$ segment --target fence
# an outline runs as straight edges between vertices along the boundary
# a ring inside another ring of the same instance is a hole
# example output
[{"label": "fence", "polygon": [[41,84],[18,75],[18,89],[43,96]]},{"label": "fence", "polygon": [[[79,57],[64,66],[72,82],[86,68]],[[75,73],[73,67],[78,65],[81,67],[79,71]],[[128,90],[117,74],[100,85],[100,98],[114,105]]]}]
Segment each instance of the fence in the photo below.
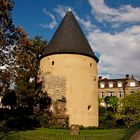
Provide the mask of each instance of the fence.
[{"label": "fence", "polygon": [[140,129],[140,122],[136,124],[132,127],[128,129],[127,130],[126,134],[123,139],[124,140],[129,140],[136,132],[136,131]]},{"label": "fence", "polygon": [[23,135],[25,136],[13,137],[15,138],[9,137],[5,137],[0,140],[120,140],[123,138],[121,136],[120,139],[117,138],[119,137],[108,135],[110,136],[104,135],[100,136],[96,135],[88,136],[36,136],[36,138],[29,136],[27,136]]},{"label": "fence", "polygon": [[123,138],[125,134],[126,131],[121,132],[121,133],[117,131],[115,131],[111,133],[110,132],[102,133],[98,132],[97,134],[87,135],[80,135],[76,136],[66,135],[50,135],[42,136],[41,134],[39,135],[33,136],[25,134],[27,135],[24,135],[23,133],[19,133],[17,134],[16,132],[16,135],[12,134],[13,135],[9,134],[6,137],[6,135],[3,137],[1,137],[1,140],[119,140]]},{"label": "fence", "polygon": [[66,134],[68,135],[44,135],[40,134],[40,135],[38,134],[33,136],[31,135],[26,134],[26,136],[24,133],[16,132],[14,136],[14,133],[8,133],[6,136],[6,134],[0,137],[0,140],[129,140],[135,132],[139,129],[140,129],[140,123],[137,123],[137,124],[130,128],[126,130],[115,131],[115,130],[110,133],[111,132],[106,133],[102,133],[98,132],[97,134],[87,135],[81,135],[81,134],[77,136],[73,136]]}]

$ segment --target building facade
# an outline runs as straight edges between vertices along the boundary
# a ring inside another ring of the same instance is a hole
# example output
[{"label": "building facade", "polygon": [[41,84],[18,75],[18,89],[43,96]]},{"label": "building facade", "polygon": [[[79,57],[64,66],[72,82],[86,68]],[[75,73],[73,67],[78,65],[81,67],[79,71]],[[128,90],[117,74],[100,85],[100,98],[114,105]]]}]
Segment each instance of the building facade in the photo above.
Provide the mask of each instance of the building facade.
[{"label": "building facade", "polygon": [[[72,12],[73,11],[68,11],[65,16],[48,45],[40,62],[40,77],[43,82],[43,89],[52,99],[52,104],[51,109],[57,118],[64,116],[68,116],[69,120],[69,126],[74,125],[82,125],[86,127],[91,126],[98,126],[98,84],[97,67],[98,59],[95,55],[90,46],[79,25]],[[66,101],[65,104],[59,104],[58,108],[62,108],[60,105],[65,105],[63,113],[56,110],[54,105],[58,100],[61,101],[64,97]]]},{"label": "building facade", "polygon": [[[102,78],[100,75],[99,78],[98,86],[99,90],[98,95],[99,93],[99,98],[105,98],[107,96],[115,96],[119,98],[123,98],[131,94],[133,94],[139,91],[140,91],[140,81],[133,77],[135,76],[131,75],[133,76],[126,75],[126,77],[118,79],[114,79]],[[106,104],[102,103],[100,103],[104,106]]]}]

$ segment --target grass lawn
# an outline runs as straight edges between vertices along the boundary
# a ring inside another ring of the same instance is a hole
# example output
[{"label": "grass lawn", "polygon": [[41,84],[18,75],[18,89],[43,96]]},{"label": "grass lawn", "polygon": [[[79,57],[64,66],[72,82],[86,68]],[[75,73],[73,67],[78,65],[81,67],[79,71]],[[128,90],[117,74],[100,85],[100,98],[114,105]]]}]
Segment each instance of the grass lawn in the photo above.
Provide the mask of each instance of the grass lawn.
[{"label": "grass lawn", "polygon": [[70,130],[56,129],[39,128],[34,130],[20,131],[13,131],[5,132],[0,132],[0,139],[3,140],[121,140],[124,136],[126,132],[126,129],[119,129],[101,130],[80,130],[80,135],[78,136],[70,136],[69,131]]}]

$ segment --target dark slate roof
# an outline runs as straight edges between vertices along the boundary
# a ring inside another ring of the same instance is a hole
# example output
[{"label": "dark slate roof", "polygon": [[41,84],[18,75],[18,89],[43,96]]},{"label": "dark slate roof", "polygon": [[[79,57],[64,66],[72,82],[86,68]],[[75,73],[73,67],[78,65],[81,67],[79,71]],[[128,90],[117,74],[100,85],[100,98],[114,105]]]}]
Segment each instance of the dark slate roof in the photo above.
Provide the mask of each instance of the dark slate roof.
[{"label": "dark slate roof", "polygon": [[105,78],[103,79],[99,79],[98,86],[100,89],[100,82],[106,83],[105,84],[105,88],[109,88],[109,83],[112,82],[113,82],[113,86],[114,88],[118,88],[117,84],[119,83],[117,82],[122,82],[123,86],[125,85],[128,79],[127,78],[117,79],[111,79]]},{"label": "dark slate roof", "polygon": [[61,23],[60,24],[58,28],[50,41],[45,50],[44,53],[43,57],[48,55],[57,54],[68,54],[66,53],[74,54],[78,54],[85,55],[91,57],[96,60],[97,63],[99,61],[97,57],[96,57],[89,44],[78,23],[73,14],[72,11],[68,11],[65,16]]},{"label": "dark slate roof", "polygon": [[102,79],[99,79],[98,86],[100,89],[100,84],[101,82],[105,83],[105,88],[109,88],[109,83],[112,82],[113,82],[113,88],[118,88],[117,84],[119,83],[117,82],[122,82],[124,88],[124,85],[125,87],[127,83],[128,85],[128,81],[136,81],[137,85],[136,83],[136,86],[140,86],[140,82],[137,80],[132,76],[133,77],[130,77],[126,78],[128,77],[117,79],[110,79],[106,78]]}]

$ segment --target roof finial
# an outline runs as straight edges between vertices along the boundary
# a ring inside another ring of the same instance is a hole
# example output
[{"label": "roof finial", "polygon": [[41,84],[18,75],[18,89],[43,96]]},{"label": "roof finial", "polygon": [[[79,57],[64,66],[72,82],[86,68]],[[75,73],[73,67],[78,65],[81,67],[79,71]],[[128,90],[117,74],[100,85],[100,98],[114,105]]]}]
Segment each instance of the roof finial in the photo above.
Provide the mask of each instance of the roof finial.
[{"label": "roof finial", "polygon": [[68,8],[68,11],[72,11],[71,8]]}]

